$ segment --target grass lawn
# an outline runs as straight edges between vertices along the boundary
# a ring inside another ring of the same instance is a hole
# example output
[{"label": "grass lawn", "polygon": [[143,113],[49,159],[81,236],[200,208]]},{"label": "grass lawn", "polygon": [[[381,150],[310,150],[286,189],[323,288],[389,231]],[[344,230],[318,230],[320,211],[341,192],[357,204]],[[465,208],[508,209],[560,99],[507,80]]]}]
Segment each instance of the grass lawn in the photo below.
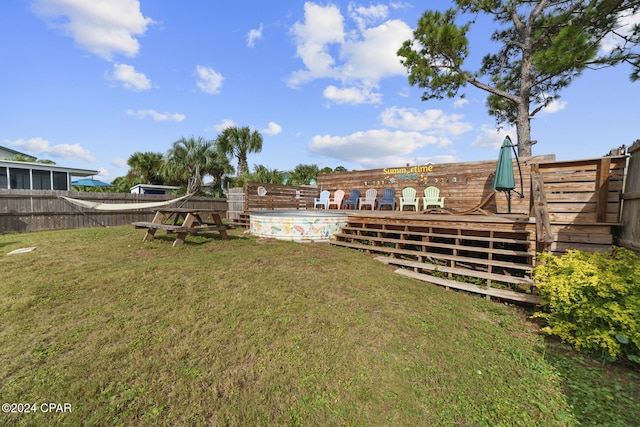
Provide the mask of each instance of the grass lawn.
[{"label": "grass lawn", "polygon": [[[633,425],[640,422],[640,370],[621,365],[603,365],[540,336],[524,311],[474,296],[447,290],[394,274],[391,269],[364,253],[323,243],[309,244],[258,240],[234,229],[229,240],[190,236],[184,246],[172,248],[173,239],[161,232],[153,242],[143,243],[144,230],[122,227],[0,235],[0,394],[2,403],[28,403],[33,413],[0,413],[0,425],[38,426],[73,425],[125,425],[191,426],[210,425],[283,426],[375,426],[460,425],[464,426]],[[65,412],[44,412],[42,404],[58,403]],[[29,254],[5,255],[13,249],[36,246]]]}]

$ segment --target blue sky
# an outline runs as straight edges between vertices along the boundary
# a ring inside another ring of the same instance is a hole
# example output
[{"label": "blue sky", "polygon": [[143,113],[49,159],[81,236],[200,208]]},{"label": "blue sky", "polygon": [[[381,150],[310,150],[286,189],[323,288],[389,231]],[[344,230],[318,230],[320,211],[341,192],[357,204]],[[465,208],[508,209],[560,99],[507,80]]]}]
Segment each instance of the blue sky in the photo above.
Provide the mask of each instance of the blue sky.
[{"label": "blue sky", "polygon": [[[467,98],[422,102],[420,89],[410,86],[395,51],[408,38],[425,8],[446,9],[450,1],[411,2],[295,1],[270,2],[266,1],[154,0],[11,0],[0,3],[0,145],[66,166],[99,170],[99,178],[110,180],[127,172],[126,160],[132,153],[148,151],[166,153],[175,140],[193,135],[213,139],[228,125],[248,126],[264,135],[263,152],[249,155],[250,168],[257,164],[285,171],[299,164],[366,169],[406,165],[495,159],[505,134],[516,140],[513,128],[498,132],[494,119],[485,112],[486,93],[470,87],[463,91]],[[534,155],[553,154],[560,160],[596,158],[623,144],[630,145],[640,137],[638,122],[640,83],[630,83],[628,66],[586,72],[562,93],[561,100],[536,116],[532,124],[532,137],[539,142],[533,148]],[[491,26],[480,21],[471,32],[471,61],[478,61],[488,51]]]}]

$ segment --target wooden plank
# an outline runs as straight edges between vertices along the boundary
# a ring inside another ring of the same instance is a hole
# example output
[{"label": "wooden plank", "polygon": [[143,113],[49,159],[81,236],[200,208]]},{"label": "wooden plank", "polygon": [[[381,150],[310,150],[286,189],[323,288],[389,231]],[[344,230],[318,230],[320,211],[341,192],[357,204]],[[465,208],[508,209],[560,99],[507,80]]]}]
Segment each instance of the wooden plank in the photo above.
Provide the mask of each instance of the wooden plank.
[{"label": "wooden plank", "polygon": [[368,252],[376,252],[387,253],[395,255],[405,255],[423,258],[428,258],[478,265],[490,265],[498,267],[508,268],[527,272],[533,270],[533,266],[528,264],[520,264],[508,262],[492,260],[481,258],[468,257],[445,254],[441,254],[433,252],[425,252],[410,250],[400,249],[384,246],[377,246],[338,240],[334,240],[330,242],[333,245],[347,247],[364,250]]},{"label": "wooden plank", "polygon": [[483,288],[470,284],[436,277],[426,274],[417,273],[404,269],[396,269],[395,273],[411,278],[427,282],[448,288],[460,290],[513,301],[536,305],[540,303],[539,296],[515,292],[514,291],[491,288]]},{"label": "wooden plank", "polygon": [[187,229],[181,225],[177,225],[158,223],[148,222],[133,222],[132,225],[136,228],[156,229],[160,229],[170,231],[184,231]]},{"label": "wooden plank", "polygon": [[522,251],[475,246],[468,245],[464,245],[455,242],[450,244],[437,242],[429,240],[413,240],[400,238],[400,239],[382,237],[378,236],[356,235],[341,233],[337,233],[333,236],[337,238],[349,238],[353,240],[362,240],[374,243],[389,243],[402,246],[423,246],[422,252],[430,253],[428,249],[433,248],[437,248],[469,252],[484,253],[492,253],[511,256],[524,257],[533,257],[532,253],[526,251]]},{"label": "wooden plank", "polygon": [[599,160],[599,164],[598,177],[596,183],[596,190],[598,198],[596,210],[597,222],[605,222],[607,217],[607,207],[609,187],[609,181],[611,158],[605,157]]},{"label": "wooden plank", "polygon": [[523,277],[511,276],[461,268],[442,266],[434,264],[397,258],[393,258],[388,256],[379,256],[374,258],[379,261],[389,265],[395,265],[413,268],[423,270],[434,271],[484,279],[508,283],[530,286],[534,286],[534,282],[531,278]]},{"label": "wooden plank", "polygon": [[[415,231],[407,229],[403,230],[395,230],[386,228],[388,229],[379,229],[380,232],[391,234],[410,234],[414,236],[444,238],[457,238],[470,241],[487,242],[493,241],[495,242],[528,245],[529,241],[527,238],[528,232],[521,232],[525,234],[523,238],[517,238],[513,237],[509,238],[499,237],[486,237],[467,234],[448,234],[436,232],[429,232]],[[349,223],[342,228],[342,233],[359,232],[372,231],[372,228],[362,227],[354,227]],[[456,229],[461,233],[469,230]],[[482,229],[482,231],[487,231],[486,229]]]},{"label": "wooden plank", "polygon": [[546,201],[544,185],[542,179],[542,175],[537,171],[533,171],[531,174],[531,201],[536,221],[536,239],[538,242],[546,244],[552,242],[552,239],[550,227],[550,215]]}]

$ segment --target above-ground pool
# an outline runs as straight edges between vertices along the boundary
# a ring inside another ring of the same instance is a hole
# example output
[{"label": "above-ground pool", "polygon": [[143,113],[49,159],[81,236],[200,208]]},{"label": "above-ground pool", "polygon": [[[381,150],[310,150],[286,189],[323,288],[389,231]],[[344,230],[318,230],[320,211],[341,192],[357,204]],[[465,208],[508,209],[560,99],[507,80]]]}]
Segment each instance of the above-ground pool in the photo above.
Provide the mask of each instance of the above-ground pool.
[{"label": "above-ground pool", "polygon": [[269,237],[284,240],[307,241],[322,241],[327,240],[334,234],[340,231],[347,222],[348,215],[344,213],[321,211],[267,211],[263,212],[250,212],[250,231],[253,235],[261,237]]}]

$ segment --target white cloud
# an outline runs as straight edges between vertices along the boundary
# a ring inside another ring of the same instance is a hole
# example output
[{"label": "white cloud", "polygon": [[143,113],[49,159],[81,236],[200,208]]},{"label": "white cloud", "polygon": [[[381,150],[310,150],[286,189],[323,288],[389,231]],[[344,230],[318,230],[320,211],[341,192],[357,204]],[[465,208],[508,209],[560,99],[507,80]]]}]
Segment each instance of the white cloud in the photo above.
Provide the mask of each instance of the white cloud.
[{"label": "white cloud", "polygon": [[127,159],[121,158],[113,158],[110,164],[118,168],[128,168],[128,166]]},{"label": "white cloud", "polygon": [[227,128],[236,126],[232,119],[225,119],[219,124],[214,126],[214,129],[219,132],[221,132],[225,129]]},{"label": "white cloud", "polygon": [[112,73],[108,75],[108,79],[119,81],[123,87],[137,91],[149,90],[151,87],[151,81],[142,73],[137,72],[133,66],[125,64],[114,64]]},{"label": "white cloud", "polygon": [[488,148],[499,149],[501,146],[506,136],[510,136],[512,141],[516,144],[515,130],[512,126],[502,129],[498,129],[494,126],[486,125],[481,126],[481,133],[471,144],[471,148]]},{"label": "white cloud", "polygon": [[376,27],[365,29],[358,38],[351,38],[343,44],[340,55],[346,59],[340,69],[342,78],[370,81],[376,82],[383,78],[402,75],[406,75],[406,70],[396,55],[404,40],[409,39],[412,35],[411,28],[404,22],[397,20],[390,20]]},{"label": "white cloud", "polygon": [[388,15],[388,6],[384,5],[378,5],[366,7],[362,6],[357,6],[351,2],[348,7],[350,17],[354,20],[361,31],[367,27],[386,18]]},{"label": "white cloud", "polygon": [[541,113],[548,114],[552,114],[562,110],[566,108],[568,102],[564,101],[560,101],[556,99],[551,102],[539,112]]},{"label": "white cloud", "polygon": [[37,157],[46,156],[50,156],[58,158],[71,159],[76,159],[90,162],[94,162],[96,159],[90,154],[88,150],[82,147],[78,144],[59,144],[51,146],[47,140],[37,137],[38,138],[20,139],[12,141],[3,141],[4,144],[12,147],[16,147],[35,154]]},{"label": "white cloud", "polygon": [[391,159],[414,158],[410,154],[419,149],[428,146],[441,146],[451,144],[448,140],[431,135],[425,135],[419,132],[392,131],[384,129],[357,132],[346,136],[317,135],[313,137],[309,145],[309,150],[315,155],[324,156],[346,161],[359,163],[366,167],[373,167],[383,162],[387,164],[397,164]]},{"label": "white cloud", "polygon": [[268,135],[277,135],[281,133],[282,131],[282,127],[276,123],[274,122],[269,122],[268,124],[268,128],[262,130],[261,132]]},{"label": "white cloud", "polygon": [[372,92],[372,88],[358,88],[354,87],[344,88],[338,88],[335,86],[331,85],[326,87],[323,93],[325,98],[338,104],[357,104],[372,103],[370,104],[380,103],[382,99],[382,94],[380,93]]},{"label": "white cloud", "polygon": [[112,180],[108,171],[104,168],[98,168],[98,174],[96,177],[96,179],[101,180],[105,182],[109,182]]},{"label": "white cloud", "polygon": [[331,5],[324,7],[311,2],[306,2],[304,6],[305,12],[305,18],[304,23],[295,23],[292,29],[297,48],[297,54],[302,60],[307,69],[295,72],[289,80],[289,85],[296,86],[319,77],[338,77],[333,68],[335,62],[329,51],[330,45],[342,43],[345,36],[343,18],[338,7]]},{"label": "white cloud", "polygon": [[258,29],[251,29],[247,35],[247,46],[251,48],[253,48],[256,40],[260,40],[262,38],[263,24],[261,23]]},{"label": "white cloud", "polygon": [[[640,10],[634,14],[630,13],[630,12],[621,17],[618,22],[617,33],[623,36],[628,36],[632,34],[635,25],[640,25]],[[622,40],[620,37],[610,33],[603,40],[601,46],[601,51],[608,53],[621,44]]]},{"label": "white cloud", "polygon": [[212,68],[198,65],[196,66],[196,70],[198,77],[197,86],[204,92],[208,94],[218,94],[224,78],[221,74],[217,72]]},{"label": "white cloud", "polygon": [[72,37],[78,46],[83,49],[108,60],[112,59],[115,55],[120,54],[130,57],[136,56],[140,48],[137,38],[145,33],[148,26],[153,23],[153,19],[143,16],[140,9],[140,4],[138,0],[94,0],[90,1],[70,0],[35,0],[32,9],[39,17],[47,22],[51,27],[60,29],[68,36]]},{"label": "white cloud", "polygon": [[138,117],[139,119],[143,119],[147,117],[151,117],[155,121],[170,121],[181,122],[187,117],[183,114],[175,113],[161,113],[151,109],[145,110],[139,110],[135,111],[131,110],[127,110],[126,113],[127,115],[134,116]]},{"label": "white cloud", "polygon": [[[287,82],[292,88],[317,79],[331,79],[339,81],[343,87],[329,86],[324,92],[327,99],[336,102],[363,103],[378,102],[379,98],[377,93],[374,102],[370,96],[361,96],[364,92],[362,88],[374,88],[378,86],[381,79],[406,73],[396,54],[403,42],[412,37],[412,29],[401,20],[390,20],[380,22],[388,16],[388,7],[384,6],[358,7],[349,5],[349,16],[353,22],[350,28],[346,26],[344,17],[336,5],[323,6],[308,1],[305,5],[305,14],[304,21],[295,23],[292,32],[296,46],[297,55],[302,61],[306,68],[292,72]],[[359,94],[353,88],[361,88]]]},{"label": "white cloud", "polygon": [[382,123],[387,126],[405,130],[428,132],[433,134],[457,136],[472,130],[472,125],[466,122],[462,121],[463,115],[447,115],[441,110],[425,110],[421,112],[415,109],[395,107],[391,107],[384,110],[380,115]]},{"label": "white cloud", "polygon": [[466,98],[460,97],[459,98],[455,100],[453,104],[454,108],[460,108],[468,104],[469,104],[469,102]]}]

